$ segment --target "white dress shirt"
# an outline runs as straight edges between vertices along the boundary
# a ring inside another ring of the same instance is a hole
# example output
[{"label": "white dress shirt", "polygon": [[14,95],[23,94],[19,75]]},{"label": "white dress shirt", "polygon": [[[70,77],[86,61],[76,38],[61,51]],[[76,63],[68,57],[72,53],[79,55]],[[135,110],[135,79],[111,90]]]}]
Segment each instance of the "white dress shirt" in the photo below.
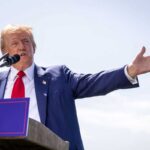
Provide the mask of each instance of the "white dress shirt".
[{"label": "white dress shirt", "polygon": [[[25,89],[25,97],[29,97],[30,98],[29,113],[29,118],[32,118],[40,122],[41,122],[38,108],[36,96],[35,92],[34,75],[34,69],[35,65],[34,63],[28,68],[23,72],[27,75],[22,78],[22,79],[24,83]],[[11,67],[11,70],[9,75],[4,96],[4,98],[11,98],[11,95],[14,83],[16,79],[16,76],[18,72],[18,70],[17,70],[13,67]]]}]

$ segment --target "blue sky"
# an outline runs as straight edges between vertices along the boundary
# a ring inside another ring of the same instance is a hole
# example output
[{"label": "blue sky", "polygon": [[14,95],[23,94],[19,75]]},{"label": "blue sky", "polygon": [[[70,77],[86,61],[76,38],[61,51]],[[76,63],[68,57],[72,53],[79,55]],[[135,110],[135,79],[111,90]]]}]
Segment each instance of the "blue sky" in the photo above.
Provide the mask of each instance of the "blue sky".
[{"label": "blue sky", "polygon": [[[14,0],[0,0],[0,11],[1,9],[0,17],[1,21],[0,26],[1,30],[6,24],[26,24],[32,26],[37,44],[37,48],[35,56],[35,61],[38,65],[47,66],[59,64],[66,64],[72,71],[80,73],[95,73],[102,70],[111,69],[121,67],[131,62],[143,45],[146,46],[147,50],[146,55],[150,54],[150,15],[149,11],[150,2],[147,0],[128,0],[124,1],[114,0],[76,0],[72,1],[66,0],[28,0],[24,1]],[[119,90],[111,93],[105,96],[76,100],[77,110],[83,140],[86,150],[121,150],[150,150],[150,145],[149,141],[150,137],[150,105],[149,96],[150,77],[149,73],[144,75],[139,76],[140,88],[128,90]]]}]

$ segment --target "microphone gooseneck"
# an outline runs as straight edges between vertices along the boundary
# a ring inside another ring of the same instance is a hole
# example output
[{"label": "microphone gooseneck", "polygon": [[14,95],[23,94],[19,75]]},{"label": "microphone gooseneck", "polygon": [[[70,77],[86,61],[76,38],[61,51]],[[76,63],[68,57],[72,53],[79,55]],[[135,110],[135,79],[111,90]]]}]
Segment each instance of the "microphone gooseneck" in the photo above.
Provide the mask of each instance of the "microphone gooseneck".
[{"label": "microphone gooseneck", "polygon": [[0,59],[0,61],[4,59],[9,56],[9,53],[5,53]]}]

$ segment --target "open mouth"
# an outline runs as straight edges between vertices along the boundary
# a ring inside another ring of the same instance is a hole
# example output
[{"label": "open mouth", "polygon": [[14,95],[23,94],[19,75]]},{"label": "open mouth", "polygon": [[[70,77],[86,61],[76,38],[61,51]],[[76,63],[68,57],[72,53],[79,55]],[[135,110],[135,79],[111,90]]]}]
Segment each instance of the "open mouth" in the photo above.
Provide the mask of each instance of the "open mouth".
[{"label": "open mouth", "polygon": [[22,52],[19,54],[21,57],[26,55],[26,53],[24,52]]}]

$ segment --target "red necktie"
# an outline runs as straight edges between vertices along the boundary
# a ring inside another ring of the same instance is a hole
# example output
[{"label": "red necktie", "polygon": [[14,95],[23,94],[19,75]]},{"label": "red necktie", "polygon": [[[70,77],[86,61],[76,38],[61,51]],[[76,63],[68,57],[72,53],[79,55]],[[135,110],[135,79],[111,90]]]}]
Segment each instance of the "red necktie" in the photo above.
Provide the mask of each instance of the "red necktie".
[{"label": "red necktie", "polygon": [[19,71],[17,74],[17,78],[14,84],[12,92],[11,98],[20,98],[25,97],[25,89],[24,84],[22,80],[22,77],[26,75],[25,74],[23,71]]}]

